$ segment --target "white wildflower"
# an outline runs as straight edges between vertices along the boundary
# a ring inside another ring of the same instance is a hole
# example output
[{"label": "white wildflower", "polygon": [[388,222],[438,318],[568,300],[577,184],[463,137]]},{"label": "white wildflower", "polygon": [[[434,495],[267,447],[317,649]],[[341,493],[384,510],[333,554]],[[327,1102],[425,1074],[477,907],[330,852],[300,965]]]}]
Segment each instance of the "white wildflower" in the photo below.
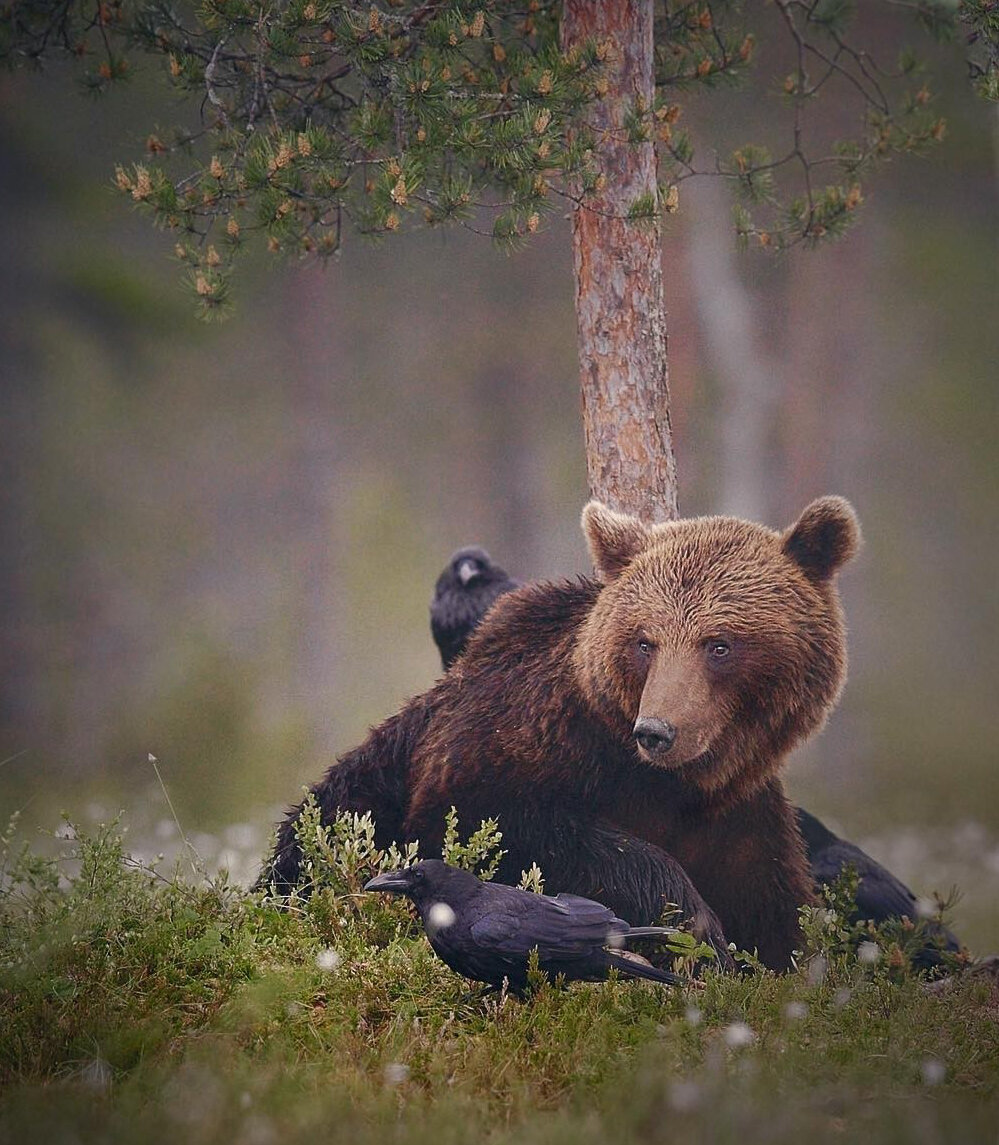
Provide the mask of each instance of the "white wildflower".
[{"label": "white wildflower", "polygon": [[943,1082],[946,1075],[946,1068],[943,1062],[937,1059],[930,1058],[923,1061],[921,1068],[922,1079],[924,1084],[928,1086],[934,1086]]},{"label": "white wildflower", "polygon": [[233,824],[227,827],[224,832],[224,841],[231,848],[244,851],[255,850],[259,845],[260,841],[258,832],[255,826],[249,823],[242,822]]},{"label": "white wildflower", "polygon": [[678,1079],[671,1082],[668,1092],[668,1101],[670,1106],[674,1111],[682,1113],[694,1111],[701,1103],[702,1099],[702,1089],[696,1082],[686,1079]]},{"label": "white wildflower", "polygon": [[110,1088],[113,1078],[111,1067],[104,1059],[97,1056],[80,1069],[78,1076],[83,1085],[90,1089],[97,1091],[104,1091]]},{"label": "white wildflower", "polygon": [[410,1071],[406,1064],[397,1062],[393,1062],[385,1065],[383,1072],[384,1081],[387,1086],[395,1086],[403,1083],[408,1079]]},{"label": "white wildflower", "polygon": [[809,985],[816,986],[820,985],[826,976],[828,965],[827,960],[821,956],[817,956],[811,960],[808,966],[807,977]]},{"label": "white wildflower", "polygon": [[257,1115],[251,1115],[245,1119],[237,1140],[240,1145],[272,1145],[278,1139],[274,1124],[267,1118]]},{"label": "white wildflower", "polygon": [[427,931],[432,935],[451,926],[455,922],[456,916],[452,908],[446,902],[435,902],[429,909],[427,919]]},{"label": "white wildflower", "polygon": [[790,1021],[799,1021],[805,1018],[808,1012],[808,1008],[806,1003],[799,1001],[790,1001],[784,1008],[784,1014],[786,1019]]},{"label": "white wildflower", "polygon": [[877,963],[881,956],[881,951],[879,946],[873,942],[866,941],[859,944],[857,953],[858,961],[864,964],[872,965]]},{"label": "white wildflower", "polygon": [[741,1021],[737,1021],[732,1023],[723,1030],[723,1036],[726,1043],[732,1049],[743,1048],[754,1043],[756,1035],[749,1025]]},{"label": "white wildflower", "polygon": [[937,908],[935,902],[930,898],[924,896],[917,899],[916,904],[916,912],[919,918],[926,919],[934,917],[937,912]]},{"label": "white wildflower", "polygon": [[342,960],[340,955],[334,948],[325,948],[317,953],[315,959],[316,966],[321,970],[326,971],[333,971],[339,966]]}]

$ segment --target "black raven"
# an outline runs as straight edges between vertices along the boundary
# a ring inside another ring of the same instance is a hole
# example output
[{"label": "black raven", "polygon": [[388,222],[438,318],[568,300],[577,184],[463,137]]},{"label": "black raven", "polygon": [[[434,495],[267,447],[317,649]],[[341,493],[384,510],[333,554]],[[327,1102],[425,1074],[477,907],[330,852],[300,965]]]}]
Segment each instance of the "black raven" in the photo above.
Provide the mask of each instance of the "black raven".
[{"label": "black raven", "polygon": [[[811,814],[799,808],[797,812],[798,822],[806,847],[809,862],[816,887],[836,882],[847,866],[853,866],[858,876],[855,918],[882,923],[888,920],[906,917],[916,923],[920,916],[917,899],[913,892],[888,870],[857,846],[837,836]],[[953,933],[933,921],[926,924],[929,942],[914,957],[915,966],[926,969],[940,964],[940,950],[957,952],[961,945]]]},{"label": "black raven", "polygon": [[675,931],[660,927],[631,927],[608,908],[592,900],[568,894],[549,897],[501,884],[483,882],[472,874],[437,860],[425,860],[403,869],[376,876],[363,889],[407,895],[416,905],[433,949],[448,966],[465,977],[498,988],[506,978],[512,991],[520,993],[526,986],[530,951],[538,949],[538,968],[552,978],[560,974],[567,980],[602,981],[613,967],[623,975],[674,985],[683,980],[620,949],[627,941],[640,938],[666,938]]},{"label": "black raven", "polygon": [[443,666],[446,671],[464,649],[469,636],[498,597],[519,587],[519,583],[493,562],[485,550],[478,547],[467,547],[456,552],[438,578],[430,607],[431,629],[434,640],[440,652]]}]

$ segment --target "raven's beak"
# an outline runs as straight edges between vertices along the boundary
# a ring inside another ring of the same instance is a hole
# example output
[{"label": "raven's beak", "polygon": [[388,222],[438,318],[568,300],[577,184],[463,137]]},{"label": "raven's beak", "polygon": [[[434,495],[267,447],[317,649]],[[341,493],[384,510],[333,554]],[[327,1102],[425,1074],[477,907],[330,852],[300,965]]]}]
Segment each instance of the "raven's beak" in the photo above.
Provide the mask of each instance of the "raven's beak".
[{"label": "raven's beak", "polygon": [[478,566],[473,560],[463,560],[458,567],[458,576],[463,586],[466,586],[480,575]]},{"label": "raven's beak", "polygon": [[364,891],[382,891],[390,893],[405,894],[409,889],[409,877],[406,869],[384,873],[372,879],[365,884]]}]

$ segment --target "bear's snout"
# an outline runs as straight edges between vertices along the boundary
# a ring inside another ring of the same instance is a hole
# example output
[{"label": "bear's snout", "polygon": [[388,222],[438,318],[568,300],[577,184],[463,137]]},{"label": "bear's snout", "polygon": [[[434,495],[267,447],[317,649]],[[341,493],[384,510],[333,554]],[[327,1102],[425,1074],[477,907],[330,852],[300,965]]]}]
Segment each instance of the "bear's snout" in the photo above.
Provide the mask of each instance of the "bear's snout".
[{"label": "bear's snout", "polygon": [[667,721],[654,717],[645,717],[639,716],[632,731],[641,750],[652,757],[664,754],[673,746],[677,736],[677,729]]}]

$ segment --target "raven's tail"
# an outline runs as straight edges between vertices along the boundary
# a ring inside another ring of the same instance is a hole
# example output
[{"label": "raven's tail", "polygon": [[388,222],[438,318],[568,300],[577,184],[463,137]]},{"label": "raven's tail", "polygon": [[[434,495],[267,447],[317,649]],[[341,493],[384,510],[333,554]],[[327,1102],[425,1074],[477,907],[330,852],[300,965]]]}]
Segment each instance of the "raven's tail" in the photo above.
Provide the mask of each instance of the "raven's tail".
[{"label": "raven's tail", "polygon": [[638,956],[607,950],[606,954],[609,965],[628,977],[642,978],[674,986],[682,984],[683,980],[677,975],[668,971],[660,970]]},{"label": "raven's tail", "polygon": [[666,941],[672,938],[680,931],[675,927],[645,926],[647,927],[631,927],[620,936],[624,940],[629,940],[634,938],[657,939]]}]

